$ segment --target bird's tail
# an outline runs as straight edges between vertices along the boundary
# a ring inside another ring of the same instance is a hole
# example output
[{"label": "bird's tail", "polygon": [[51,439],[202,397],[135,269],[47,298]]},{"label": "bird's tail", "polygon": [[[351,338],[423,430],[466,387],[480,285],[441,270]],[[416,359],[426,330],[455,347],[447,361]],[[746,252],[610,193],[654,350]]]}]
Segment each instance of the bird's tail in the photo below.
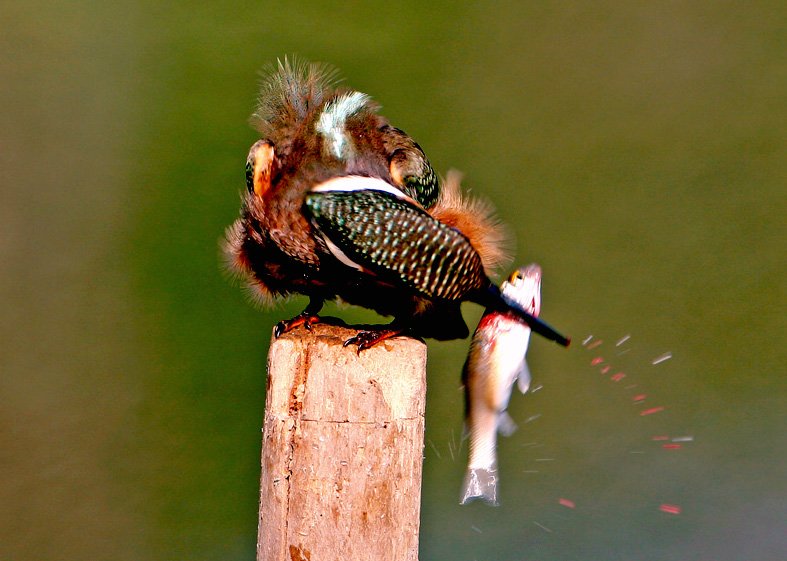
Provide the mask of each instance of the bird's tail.
[{"label": "bird's tail", "polygon": [[518,303],[504,295],[498,286],[491,282],[486,289],[479,291],[478,295],[473,300],[489,309],[502,313],[511,312],[528,325],[532,331],[565,347],[569,346],[571,340],[561,334],[540,319],[530,314],[521,307]]}]

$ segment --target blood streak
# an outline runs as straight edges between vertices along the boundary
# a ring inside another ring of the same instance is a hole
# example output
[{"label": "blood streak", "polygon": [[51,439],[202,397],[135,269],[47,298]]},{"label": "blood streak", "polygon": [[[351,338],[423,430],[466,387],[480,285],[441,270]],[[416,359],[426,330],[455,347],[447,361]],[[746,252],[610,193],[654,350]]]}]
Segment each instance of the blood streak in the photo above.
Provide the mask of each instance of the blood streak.
[{"label": "blood streak", "polygon": [[657,407],[641,411],[639,415],[643,416],[659,412],[664,410],[664,407],[659,406],[661,407]]}]

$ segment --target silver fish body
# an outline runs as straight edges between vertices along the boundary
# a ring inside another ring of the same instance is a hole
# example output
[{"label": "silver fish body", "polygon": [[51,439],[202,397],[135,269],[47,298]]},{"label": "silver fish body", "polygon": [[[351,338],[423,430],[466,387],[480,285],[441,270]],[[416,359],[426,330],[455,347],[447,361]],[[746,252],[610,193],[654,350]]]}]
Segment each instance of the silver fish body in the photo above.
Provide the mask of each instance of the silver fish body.
[{"label": "silver fish body", "polygon": [[[524,393],[529,389],[531,376],[525,359],[532,330],[527,325],[510,314],[487,310],[474,333],[463,375],[466,392],[466,426],[469,433],[469,460],[460,503],[465,504],[475,498],[479,498],[491,505],[498,505],[497,487],[498,479],[496,452],[497,432],[507,436],[514,432],[517,427],[506,411],[514,384]],[[516,270],[500,287],[504,295],[517,301],[527,312],[538,317],[541,305],[541,269],[536,263]]]}]

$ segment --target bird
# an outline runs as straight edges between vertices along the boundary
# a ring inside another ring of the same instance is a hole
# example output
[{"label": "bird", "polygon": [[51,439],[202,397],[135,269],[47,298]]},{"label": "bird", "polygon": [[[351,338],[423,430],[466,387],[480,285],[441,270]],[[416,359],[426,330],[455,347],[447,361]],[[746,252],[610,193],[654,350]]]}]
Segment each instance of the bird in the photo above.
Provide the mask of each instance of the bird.
[{"label": "bird", "polygon": [[469,300],[490,309],[511,313],[538,333],[567,347],[569,340],[504,295],[489,276],[505,255],[503,230],[487,204],[462,194],[458,174],[452,173],[441,181],[421,148],[411,137],[379,115],[379,105],[368,95],[341,85],[335,67],[285,57],[264,69],[256,108],[249,121],[261,136],[250,149],[246,164],[246,190],[243,194],[239,218],[227,229],[224,250],[229,270],[246,284],[255,300],[265,305],[292,294],[306,295],[310,301],[302,313],[275,326],[275,338],[300,326],[310,329],[326,301],[339,300],[394,317],[390,324],[361,331],[344,345],[357,345],[358,353],[386,339],[405,333],[440,340],[462,339],[470,335],[459,305]]}]

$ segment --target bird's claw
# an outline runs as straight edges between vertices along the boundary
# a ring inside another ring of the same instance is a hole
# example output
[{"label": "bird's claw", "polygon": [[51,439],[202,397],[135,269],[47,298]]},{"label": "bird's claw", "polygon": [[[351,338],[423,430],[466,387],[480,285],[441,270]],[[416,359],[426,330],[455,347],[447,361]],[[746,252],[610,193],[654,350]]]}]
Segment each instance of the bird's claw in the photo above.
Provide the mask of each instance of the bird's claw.
[{"label": "bird's claw", "polygon": [[304,312],[289,320],[283,320],[276,324],[274,331],[274,336],[277,340],[282,335],[302,325],[311,332],[312,324],[321,322],[321,318],[316,315]]},{"label": "bird's claw", "polygon": [[361,351],[372,347],[384,340],[397,336],[404,331],[400,329],[380,329],[382,330],[373,331],[367,330],[358,332],[356,335],[348,339],[343,343],[343,347],[347,347],[350,345],[358,345],[357,354],[360,355]]}]

